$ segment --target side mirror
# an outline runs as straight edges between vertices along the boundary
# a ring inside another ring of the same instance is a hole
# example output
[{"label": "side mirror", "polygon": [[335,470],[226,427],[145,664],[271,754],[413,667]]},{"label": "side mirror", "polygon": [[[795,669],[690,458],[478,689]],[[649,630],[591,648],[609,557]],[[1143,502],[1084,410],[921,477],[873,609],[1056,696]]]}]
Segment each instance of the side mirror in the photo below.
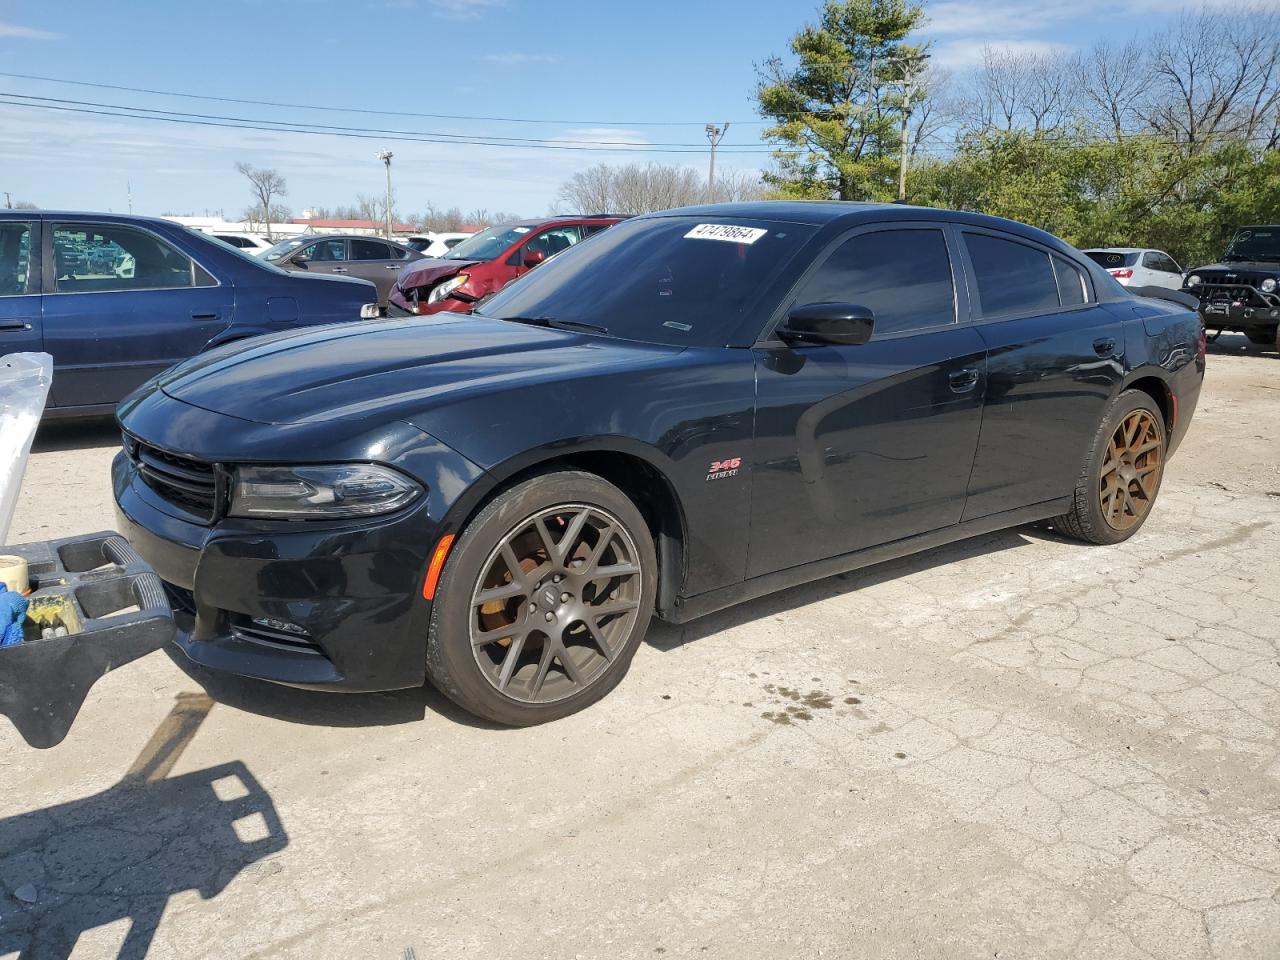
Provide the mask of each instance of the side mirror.
[{"label": "side mirror", "polygon": [[311,258],[306,253],[300,253],[290,258],[290,262],[299,266],[306,267]]},{"label": "side mirror", "polygon": [[794,307],[775,333],[786,342],[797,341],[807,343],[851,346],[864,344],[870,340],[874,327],[874,315],[870,309],[861,305],[845,303],[812,303]]},{"label": "side mirror", "polygon": [[523,264],[525,268],[531,269],[544,262],[547,258],[546,252],[540,249],[526,250],[523,255]]}]

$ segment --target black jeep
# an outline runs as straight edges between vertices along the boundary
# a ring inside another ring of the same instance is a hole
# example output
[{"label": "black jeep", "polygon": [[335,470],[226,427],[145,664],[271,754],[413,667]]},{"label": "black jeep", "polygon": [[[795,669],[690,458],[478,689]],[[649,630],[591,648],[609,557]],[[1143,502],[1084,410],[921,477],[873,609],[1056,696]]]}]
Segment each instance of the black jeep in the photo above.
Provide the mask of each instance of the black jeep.
[{"label": "black jeep", "polygon": [[1215,332],[1214,338],[1224,330],[1241,331],[1255,344],[1280,346],[1280,224],[1238,227],[1220,262],[1190,270],[1182,288],[1200,299],[1200,313],[1207,329]]}]

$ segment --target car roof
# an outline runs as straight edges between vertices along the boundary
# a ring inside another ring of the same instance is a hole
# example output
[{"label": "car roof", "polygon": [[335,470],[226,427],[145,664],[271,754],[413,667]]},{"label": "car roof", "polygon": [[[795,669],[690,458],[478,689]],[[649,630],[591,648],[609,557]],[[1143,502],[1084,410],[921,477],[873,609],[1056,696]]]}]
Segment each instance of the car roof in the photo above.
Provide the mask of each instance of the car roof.
[{"label": "car roof", "polygon": [[71,222],[109,222],[160,225],[167,225],[171,227],[181,227],[174,221],[162,218],[140,215],[97,212],[54,210],[40,209],[36,210],[0,210],[0,219],[30,219],[34,217],[45,219],[53,219]]}]

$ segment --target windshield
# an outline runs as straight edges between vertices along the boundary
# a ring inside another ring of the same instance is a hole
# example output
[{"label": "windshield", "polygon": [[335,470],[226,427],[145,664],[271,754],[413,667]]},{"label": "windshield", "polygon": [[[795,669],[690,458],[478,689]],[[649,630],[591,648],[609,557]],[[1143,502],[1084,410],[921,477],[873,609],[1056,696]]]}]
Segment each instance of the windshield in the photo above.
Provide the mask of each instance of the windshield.
[{"label": "windshield", "polygon": [[1084,254],[1092,260],[1105,268],[1111,269],[1134,266],[1138,262],[1139,252],[1088,251]]},{"label": "windshield", "polygon": [[630,220],[566,250],[506,288],[478,312],[493,318],[589,325],[606,329],[611,337],[683,346],[724,346],[782,268],[816,230],[814,226],[756,220],[685,216]]},{"label": "windshield", "polygon": [[272,262],[280,259],[304,244],[316,238],[312,237],[297,237],[280,241],[261,254],[262,258]]},{"label": "windshield", "polygon": [[530,226],[519,226],[505,225],[488,228],[458,244],[451,249],[446,259],[463,259],[473,261],[491,261],[534,229]]},{"label": "windshield", "polygon": [[228,243],[218,238],[191,228],[186,228],[189,235],[196,238],[203,244],[215,246],[220,252],[233,254],[258,268],[283,275],[286,271],[269,263],[264,263],[261,257],[252,254],[243,249]]},{"label": "windshield", "polygon": [[1256,261],[1280,261],[1280,226],[1242,228],[1236,232],[1227,249],[1224,260]]}]

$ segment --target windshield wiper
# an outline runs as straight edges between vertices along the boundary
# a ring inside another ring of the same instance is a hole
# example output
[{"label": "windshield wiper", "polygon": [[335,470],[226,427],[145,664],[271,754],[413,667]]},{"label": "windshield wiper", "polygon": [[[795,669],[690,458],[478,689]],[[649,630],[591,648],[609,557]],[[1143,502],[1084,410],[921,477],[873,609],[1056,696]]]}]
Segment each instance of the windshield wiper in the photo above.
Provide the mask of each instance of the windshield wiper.
[{"label": "windshield wiper", "polygon": [[554,317],[539,316],[535,317],[505,317],[497,318],[507,321],[562,330],[585,332],[605,335],[609,332],[606,327],[586,322],[559,319]]}]

